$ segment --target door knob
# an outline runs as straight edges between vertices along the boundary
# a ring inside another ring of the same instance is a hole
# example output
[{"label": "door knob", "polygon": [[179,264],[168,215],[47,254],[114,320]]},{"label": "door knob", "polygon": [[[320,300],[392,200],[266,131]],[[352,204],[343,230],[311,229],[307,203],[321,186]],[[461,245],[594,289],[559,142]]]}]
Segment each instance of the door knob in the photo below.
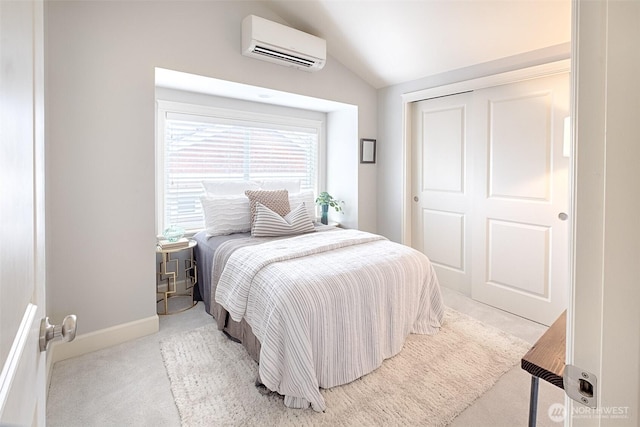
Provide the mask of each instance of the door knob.
[{"label": "door knob", "polygon": [[413,200],[416,202],[420,201],[419,200],[418,196],[414,196]]},{"label": "door knob", "polygon": [[39,341],[40,347],[40,351],[46,351],[49,341],[61,336],[63,341],[68,342],[74,340],[76,333],[76,315],[71,314],[65,317],[61,325],[54,325],[50,324],[48,316],[41,320]]},{"label": "door knob", "polygon": [[566,213],[562,212],[561,211],[558,215],[558,218],[563,221],[566,221],[568,219],[568,215]]}]

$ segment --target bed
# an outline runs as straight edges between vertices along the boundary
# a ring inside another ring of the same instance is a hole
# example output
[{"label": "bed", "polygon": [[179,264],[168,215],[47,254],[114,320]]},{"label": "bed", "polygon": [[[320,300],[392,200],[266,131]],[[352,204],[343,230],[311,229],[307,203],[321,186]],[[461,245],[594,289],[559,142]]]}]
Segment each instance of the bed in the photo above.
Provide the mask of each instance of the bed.
[{"label": "bed", "polygon": [[319,388],[329,388],[348,383],[375,370],[385,360],[400,352],[407,336],[412,333],[431,334],[438,332],[444,310],[437,278],[428,258],[414,249],[390,241],[381,236],[361,231],[316,225],[312,232],[285,237],[252,237],[249,232],[210,237],[203,231],[193,236],[198,243],[195,254],[198,265],[198,290],[207,312],[215,318],[218,328],[231,338],[241,343],[259,364],[259,381],[271,390],[284,395],[284,405],[294,408],[312,407],[317,412],[327,408]]}]

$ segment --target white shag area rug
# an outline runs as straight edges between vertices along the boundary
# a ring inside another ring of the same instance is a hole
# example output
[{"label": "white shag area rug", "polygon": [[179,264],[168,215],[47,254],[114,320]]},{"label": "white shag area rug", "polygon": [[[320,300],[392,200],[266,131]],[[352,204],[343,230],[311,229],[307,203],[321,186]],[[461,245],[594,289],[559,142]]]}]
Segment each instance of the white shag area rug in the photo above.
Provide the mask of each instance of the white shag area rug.
[{"label": "white shag area rug", "polygon": [[322,391],[327,407],[325,413],[316,413],[311,409],[299,410],[286,408],[280,395],[254,385],[258,368],[241,345],[230,340],[212,324],[161,341],[161,351],[171,384],[171,389],[184,426],[321,425],[337,426],[402,425],[443,426],[448,424],[474,401],[497,382],[499,378],[517,363],[531,346],[526,342],[451,309],[447,309],[441,331],[435,335],[410,335],[402,351],[395,357],[385,360],[382,366],[373,372],[351,383]]}]

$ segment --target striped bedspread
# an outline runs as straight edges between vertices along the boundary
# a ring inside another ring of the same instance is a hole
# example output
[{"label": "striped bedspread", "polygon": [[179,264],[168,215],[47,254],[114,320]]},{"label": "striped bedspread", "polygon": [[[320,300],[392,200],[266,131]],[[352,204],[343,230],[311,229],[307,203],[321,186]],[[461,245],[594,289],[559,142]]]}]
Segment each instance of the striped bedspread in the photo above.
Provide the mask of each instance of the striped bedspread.
[{"label": "striped bedspread", "polygon": [[317,411],[323,411],[326,406],[318,388],[328,388],[348,383],[376,369],[384,360],[400,352],[409,333],[432,334],[439,330],[444,308],[435,272],[426,256],[411,248],[387,240],[380,236],[356,230],[341,230],[334,232],[319,232],[237,248],[228,259],[218,281],[215,297],[235,321],[246,320],[261,343],[259,374],[264,386],[285,396],[285,403],[288,407],[303,408],[310,406]]}]

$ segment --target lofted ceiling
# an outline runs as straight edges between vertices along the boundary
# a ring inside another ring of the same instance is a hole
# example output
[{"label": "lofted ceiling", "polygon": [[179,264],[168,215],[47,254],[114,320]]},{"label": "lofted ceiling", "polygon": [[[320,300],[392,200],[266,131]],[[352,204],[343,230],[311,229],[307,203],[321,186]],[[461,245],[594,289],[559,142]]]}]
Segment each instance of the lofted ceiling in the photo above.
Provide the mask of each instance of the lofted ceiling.
[{"label": "lofted ceiling", "polygon": [[328,53],[377,89],[388,86],[485,62],[566,43],[570,41],[570,0],[300,0],[263,0],[290,26],[326,39]]}]

